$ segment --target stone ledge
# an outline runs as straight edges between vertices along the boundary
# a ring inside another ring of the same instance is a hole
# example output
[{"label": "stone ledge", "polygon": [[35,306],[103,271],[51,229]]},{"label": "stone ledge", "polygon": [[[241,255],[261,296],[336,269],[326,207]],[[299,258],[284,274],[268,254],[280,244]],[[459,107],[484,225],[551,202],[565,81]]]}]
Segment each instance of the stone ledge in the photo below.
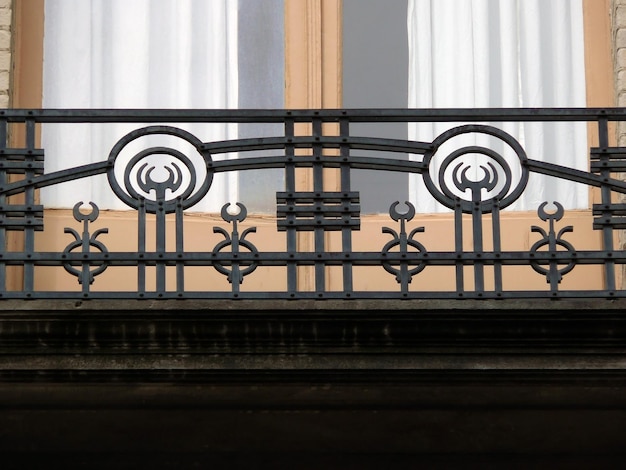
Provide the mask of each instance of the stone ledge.
[{"label": "stone ledge", "polygon": [[492,300],[435,300],[431,299],[417,300],[331,300],[218,300],[199,300],[195,299],[175,300],[118,300],[114,299],[68,300],[22,300],[6,299],[0,301],[0,313],[37,311],[42,312],[59,312],[136,311],[222,311],[226,312],[239,311],[243,312],[268,311],[346,311],[358,315],[365,311],[396,311],[400,312],[413,311],[442,311],[469,312],[508,311],[513,312],[526,311],[530,314],[538,314],[557,311],[574,313],[580,311],[618,311],[626,312],[626,299],[514,299]]},{"label": "stone ledge", "polygon": [[626,378],[626,301],[622,300],[417,301],[179,301],[89,301],[2,301],[0,315],[0,382],[65,381],[172,381],[221,382],[231,380],[265,381],[270,375],[287,382],[297,376],[341,382],[350,376],[358,380],[421,380],[429,374],[447,373],[439,379],[451,381],[463,376],[475,381],[493,380],[493,373],[538,378],[547,371],[561,374],[564,380],[603,380],[607,373],[613,381]]}]

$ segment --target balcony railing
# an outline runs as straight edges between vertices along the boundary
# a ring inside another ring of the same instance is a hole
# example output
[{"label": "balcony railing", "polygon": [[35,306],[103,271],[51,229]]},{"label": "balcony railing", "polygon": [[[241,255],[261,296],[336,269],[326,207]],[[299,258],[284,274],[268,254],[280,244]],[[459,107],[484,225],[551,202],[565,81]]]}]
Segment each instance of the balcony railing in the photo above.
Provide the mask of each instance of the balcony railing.
[{"label": "balcony railing", "polygon": [[[615,174],[626,171],[626,148],[609,146],[609,122],[626,120],[625,109],[489,109],[479,110],[11,110],[0,111],[0,245],[7,248],[8,237],[17,237],[24,249],[4,248],[0,255],[0,294],[2,298],[142,298],[146,299],[219,298],[245,299],[492,298],[626,297],[618,275],[626,259],[626,253],[616,246],[617,232],[626,226],[626,204],[620,203],[626,184]],[[226,203],[220,213],[225,223],[205,230],[222,239],[201,249],[186,247],[185,237],[188,218],[183,215],[204,198],[212,198],[212,178],[222,172],[279,169],[284,173],[284,189],[276,192],[275,225],[277,236],[284,237],[284,249],[275,252],[260,245],[243,200],[234,214]],[[422,178],[431,195],[448,210],[453,243],[446,251],[431,249],[421,236],[430,230],[410,202],[389,200],[389,221],[382,229],[388,241],[370,250],[353,250],[366,218],[360,213],[360,189],[350,184],[354,170],[412,173]],[[503,211],[523,195],[529,176],[535,173],[599,188],[600,201],[589,211],[589,222],[600,234],[603,245],[594,250],[578,247],[567,238],[573,227],[559,224],[565,212],[559,201],[547,201],[535,208],[537,220],[526,228],[532,243],[528,249],[504,250],[502,237]],[[75,226],[64,228],[65,244],[55,251],[36,250],[47,217],[37,189],[102,174],[107,175],[111,191],[136,213],[136,237],[128,251],[110,249],[110,240],[129,237],[110,228],[93,229],[99,214],[98,201],[90,201],[91,210],[81,209],[81,194],[77,194],[74,210]],[[532,159],[517,140],[503,130],[502,122],[573,121],[591,123],[600,145],[590,149],[590,172]],[[123,136],[99,162],[50,173],[45,173],[45,149],[36,148],[38,127],[49,123],[62,124],[73,132],[82,132],[76,123],[134,123],[136,129]],[[351,123],[450,122],[452,128],[430,143],[351,134]],[[283,130],[276,136],[211,142],[177,127],[185,123],[275,123]],[[201,174],[188,156],[171,147],[145,147],[123,162],[117,157],[125,147],[153,134],[172,136],[191,145],[205,166]],[[501,141],[497,149],[466,145],[449,152],[437,168],[431,163],[442,144],[454,135],[477,134]],[[560,282],[572,272],[590,264],[600,267],[603,287],[590,289],[563,289]],[[376,290],[355,288],[355,271],[364,267],[394,279],[394,289]],[[192,268],[226,277],[227,290],[185,288]],[[37,271],[52,268],[74,280],[75,290],[52,290],[39,287]],[[285,288],[279,291],[245,290],[246,282],[262,266],[270,276],[283,277]],[[538,276],[545,281],[545,288],[528,290],[504,281],[506,270],[525,266],[524,276]],[[99,282],[103,273],[119,269],[132,270],[133,283],[125,289],[112,289]],[[452,288],[424,289],[420,283],[438,267],[447,267]],[[11,125],[25,127],[24,146],[8,146]],[[151,155],[166,155],[165,178],[152,175]],[[468,154],[480,154],[489,162],[469,172]],[[299,187],[297,174],[308,170],[311,186]],[[328,270],[341,274],[333,287],[329,287]],[[334,174],[337,190],[328,190],[329,168]],[[215,159],[217,155],[237,152],[238,158]],[[514,159],[501,155],[500,147],[507,146]],[[340,232],[332,245],[328,232]],[[301,282],[305,272],[311,281],[308,287]]]}]

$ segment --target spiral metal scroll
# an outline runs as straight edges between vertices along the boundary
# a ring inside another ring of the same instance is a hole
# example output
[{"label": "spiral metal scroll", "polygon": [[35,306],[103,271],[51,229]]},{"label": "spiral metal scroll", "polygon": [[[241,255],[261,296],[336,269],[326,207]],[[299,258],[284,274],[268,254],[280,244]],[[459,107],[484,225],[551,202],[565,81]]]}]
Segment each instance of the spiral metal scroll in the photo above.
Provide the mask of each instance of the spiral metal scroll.
[{"label": "spiral metal scroll", "polygon": [[[173,213],[179,203],[184,210],[198,203],[207,194],[213,179],[210,154],[202,148],[202,142],[192,134],[179,128],[164,126],[149,126],[129,133],[117,142],[111,151],[108,159],[109,167],[107,174],[110,185],[115,194],[125,203],[136,210],[142,203],[150,214],[159,211]],[[198,179],[197,169],[190,158],[178,150],[168,147],[149,147],[136,154],[126,163],[120,162],[119,156],[126,146],[137,139],[152,135],[168,135],[180,139],[183,143],[192,145],[200,155],[206,168],[206,175],[198,187],[197,183]],[[149,159],[157,155],[169,157],[169,161],[160,164],[160,168]],[[118,180],[115,168],[119,165],[123,165],[123,185]],[[164,179],[155,177],[155,169],[166,175]]]},{"label": "spiral metal scroll", "polygon": [[[433,142],[432,149],[425,153],[423,162],[430,170],[423,173],[425,185],[433,196],[443,205],[452,209],[459,206],[464,213],[473,213],[478,205],[480,212],[486,213],[491,211],[496,204],[501,209],[508,206],[520,197],[528,181],[529,172],[526,164],[527,157],[523,148],[511,135],[495,127],[483,125],[467,125],[453,128],[437,137]],[[502,155],[490,148],[473,145],[460,148],[447,155],[438,169],[434,168],[435,156],[442,145],[451,139],[464,134],[487,135],[500,140],[514,152],[519,162],[519,179],[513,187],[511,164]],[[476,167],[466,159],[470,155],[482,155],[487,162]],[[469,175],[470,169],[478,175],[478,179],[471,179]],[[437,175],[437,185],[431,173]]]}]

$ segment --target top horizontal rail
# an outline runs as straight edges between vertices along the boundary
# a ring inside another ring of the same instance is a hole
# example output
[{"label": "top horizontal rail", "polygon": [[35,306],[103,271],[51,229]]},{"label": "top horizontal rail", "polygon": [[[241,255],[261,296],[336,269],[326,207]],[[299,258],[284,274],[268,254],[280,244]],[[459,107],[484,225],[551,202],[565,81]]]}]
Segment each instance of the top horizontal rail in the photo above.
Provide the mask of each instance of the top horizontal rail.
[{"label": "top horizontal rail", "polygon": [[337,121],[345,117],[354,122],[375,122],[380,120],[406,122],[453,122],[460,121],[469,122],[492,121],[591,121],[602,119],[617,121],[626,119],[626,108],[486,108],[396,109],[330,109],[314,110],[302,109],[292,110],[260,109],[80,109],[12,109],[0,110],[0,117],[12,122],[23,122],[27,120],[38,122],[88,123],[127,122],[282,122],[287,119],[298,121],[309,121],[316,118],[328,121]]}]

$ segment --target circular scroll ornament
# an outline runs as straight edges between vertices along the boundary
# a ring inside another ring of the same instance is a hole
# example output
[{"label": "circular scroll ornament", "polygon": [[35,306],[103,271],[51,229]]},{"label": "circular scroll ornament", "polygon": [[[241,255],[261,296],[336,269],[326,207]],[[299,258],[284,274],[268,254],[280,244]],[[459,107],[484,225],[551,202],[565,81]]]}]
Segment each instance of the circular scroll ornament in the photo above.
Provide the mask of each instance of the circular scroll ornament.
[{"label": "circular scroll ornament", "polygon": [[[463,212],[470,213],[477,210],[483,213],[490,212],[496,205],[501,209],[509,206],[519,198],[527,185],[529,173],[526,153],[517,140],[507,133],[495,127],[483,125],[467,125],[453,128],[439,135],[433,142],[432,149],[425,153],[423,162],[428,169],[422,173],[426,187],[436,200],[450,209],[460,207]],[[511,164],[500,154],[490,148],[474,145],[458,148],[447,155],[438,169],[433,168],[437,152],[445,142],[464,134],[485,134],[503,141],[517,156],[519,167],[519,179],[513,186]],[[475,168],[466,158],[470,155],[481,155],[486,162]],[[471,179],[468,175],[470,169],[477,174],[478,178]],[[434,183],[432,173],[436,173],[438,185]]]},{"label": "circular scroll ornament", "polygon": [[[168,126],[149,126],[131,132],[119,140],[112,149],[108,157],[109,167],[107,175],[112,190],[125,204],[137,210],[143,204],[147,212],[154,213],[161,211],[168,213],[174,212],[179,204],[183,210],[196,204],[207,194],[213,179],[210,154],[202,149],[203,143],[192,134],[182,129]],[[190,158],[178,150],[168,147],[150,147],[138,152],[125,163],[118,158],[126,146],[137,139],[151,135],[166,135],[175,137],[193,146],[200,155],[206,169],[206,176],[198,187],[197,183],[198,179],[197,170]],[[117,180],[116,167],[123,164],[123,185]],[[157,156],[169,157],[169,162],[157,164],[150,160]],[[156,177],[155,173],[160,173],[161,177]]]}]

